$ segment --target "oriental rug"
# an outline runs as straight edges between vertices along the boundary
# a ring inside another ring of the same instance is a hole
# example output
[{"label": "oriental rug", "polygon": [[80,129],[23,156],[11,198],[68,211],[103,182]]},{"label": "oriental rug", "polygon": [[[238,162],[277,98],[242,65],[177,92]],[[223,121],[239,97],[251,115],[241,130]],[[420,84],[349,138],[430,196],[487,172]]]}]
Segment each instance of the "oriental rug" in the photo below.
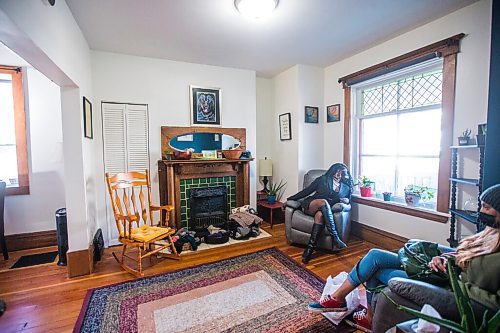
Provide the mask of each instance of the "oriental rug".
[{"label": "oriental rug", "polygon": [[320,296],[324,285],[324,280],[295,262],[277,249],[274,248],[181,270],[94,289],[87,292],[74,332],[188,332],[197,333],[236,332],[336,332],[345,330],[334,326],[322,316],[308,311],[307,304]]}]

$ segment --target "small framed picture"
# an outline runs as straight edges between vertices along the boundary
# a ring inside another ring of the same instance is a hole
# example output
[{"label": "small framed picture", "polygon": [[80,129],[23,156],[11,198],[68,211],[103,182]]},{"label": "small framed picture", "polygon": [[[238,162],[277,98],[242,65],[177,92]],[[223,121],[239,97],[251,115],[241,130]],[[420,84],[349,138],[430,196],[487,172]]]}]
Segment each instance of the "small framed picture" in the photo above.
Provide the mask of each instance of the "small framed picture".
[{"label": "small framed picture", "polygon": [[221,126],[220,105],[221,89],[217,88],[209,88],[190,85],[191,116],[191,126]]},{"label": "small framed picture", "polygon": [[285,113],[280,115],[279,116],[280,140],[282,141],[289,140],[293,139],[292,138],[291,129],[291,114],[289,113]]},{"label": "small framed picture", "polygon": [[340,121],[340,104],[336,104],[328,106],[327,107],[327,122],[336,122]]},{"label": "small framed picture", "polygon": [[93,133],[92,112],[92,105],[90,101],[85,97],[83,97],[83,107],[84,127],[84,137],[91,139],[93,139]]},{"label": "small framed picture", "polygon": [[319,114],[319,107],[305,106],[305,123],[317,123],[320,121],[318,120]]}]

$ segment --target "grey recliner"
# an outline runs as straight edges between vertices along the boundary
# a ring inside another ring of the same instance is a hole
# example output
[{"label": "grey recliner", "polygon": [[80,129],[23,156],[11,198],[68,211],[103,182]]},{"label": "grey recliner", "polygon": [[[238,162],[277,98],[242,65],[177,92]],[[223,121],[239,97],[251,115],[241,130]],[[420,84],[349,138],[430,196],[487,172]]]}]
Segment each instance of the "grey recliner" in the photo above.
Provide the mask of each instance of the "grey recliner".
[{"label": "grey recliner", "polygon": [[[300,207],[301,201],[288,200],[286,203],[285,214],[285,229],[287,241],[290,243],[305,245],[308,243],[314,222],[314,218],[304,213]],[[336,203],[332,208],[334,219],[339,235],[343,242],[348,243],[350,236],[350,216],[351,204]],[[318,241],[317,248],[333,251],[336,247],[333,239],[325,228]],[[303,188],[307,188],[316,178],[324,174],[327,170],[309,170],[304,176]]]}]

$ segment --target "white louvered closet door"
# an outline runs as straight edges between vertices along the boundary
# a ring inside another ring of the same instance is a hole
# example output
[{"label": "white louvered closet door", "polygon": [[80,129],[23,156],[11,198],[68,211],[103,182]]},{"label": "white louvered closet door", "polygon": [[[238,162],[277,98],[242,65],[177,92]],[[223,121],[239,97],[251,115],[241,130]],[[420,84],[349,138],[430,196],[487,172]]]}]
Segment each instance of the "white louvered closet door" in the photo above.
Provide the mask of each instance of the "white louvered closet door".
[{"label": "white louvered closet door", "polygon": [[[148,128],[148,112],[147,105],[108,103],[102,103],[103,137],[103,146],[105,171],[112,175],[120,172],[137,171],[144,172],[145,169],[149,169],[149,151]],[[119,244],[118,239],[118,232],[110,203],[109,194],[106,193],[108,237],[109,245],[114,245]]]}]

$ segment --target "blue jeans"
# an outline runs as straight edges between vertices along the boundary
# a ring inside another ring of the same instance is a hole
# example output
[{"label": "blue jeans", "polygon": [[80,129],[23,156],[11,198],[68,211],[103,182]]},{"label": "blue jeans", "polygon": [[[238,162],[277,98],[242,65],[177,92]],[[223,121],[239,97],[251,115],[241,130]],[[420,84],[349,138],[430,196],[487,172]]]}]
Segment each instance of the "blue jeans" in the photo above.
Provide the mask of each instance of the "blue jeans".
[{"label": "blue jeans", "polygon": [[[396,253],[378,249],[371,249],[366,256],[362,258],[359,264],[359,278],[355,266],[349,274],[347,278],[352,285],[356,287],[360,285],[361,282],[366,282],[366,286],[369,288],[374,288],[380,285],[387,285],[389,280],[394,277],[401,277],[408,278],[406,272],[402,269],[401,264]],[[367,291],[367,297],[368,305],[370,305],[372,300],[372,293]]]}]

